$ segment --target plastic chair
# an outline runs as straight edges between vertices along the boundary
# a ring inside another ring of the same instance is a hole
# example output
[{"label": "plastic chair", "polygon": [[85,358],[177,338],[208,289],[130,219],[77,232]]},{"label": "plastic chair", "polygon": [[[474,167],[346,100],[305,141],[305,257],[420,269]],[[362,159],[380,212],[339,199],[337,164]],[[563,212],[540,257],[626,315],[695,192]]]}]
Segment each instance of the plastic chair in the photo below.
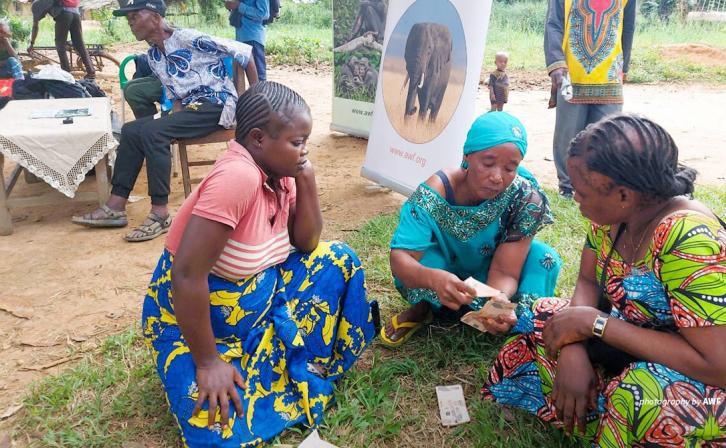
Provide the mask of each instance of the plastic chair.
[{"label": "plastic chair", "polygon": [[[136,54],[125,57],[119,66],[119,79],[121,103],[121,120],[122,124],[126,122],[125,117],[125,106],[126,102],[124,96],[124,89],[130,80],[126,77],[126,67],[129,62],[134,62],[135,65]],[[167,112],[172,109],[173,105],[166,95],[166,90],[164,86],[162,86],[162,94],[159,100],[160,106],[162,112]],[[173,144],[171,150],[172,173],[173,177],[178,177],[179,173],[177,164],[175,163],[179,158],[177,145]]]},{"label": "plastic chair", "polygon": [[[121,114],[122,122],[125,122],[125,106],[124,89],[126,85],[130,80],[127,78],[125,70],[128,63],[133,61],[135,64],[136,55],[128,55],[121,63],[119,67],[119,82],[121,90],[121,98],[122,102],[121,107]],[[166,95],[166,90],[164,86],[162,86],[162,94],[159,100],[160,107],[162,112],[166,112],[172,109],[173,105]]]},{"label": "plastic chair", "polygon": [[119,66],[119,82],[120,86],[121,108],[121,119],[122,123],[125,123],[125,106],[124,89],[128,81],[125,73],[125,69],[128,63],[134,61],[135,63],[135,55],[130,55],[123,59],[123,60]]}]

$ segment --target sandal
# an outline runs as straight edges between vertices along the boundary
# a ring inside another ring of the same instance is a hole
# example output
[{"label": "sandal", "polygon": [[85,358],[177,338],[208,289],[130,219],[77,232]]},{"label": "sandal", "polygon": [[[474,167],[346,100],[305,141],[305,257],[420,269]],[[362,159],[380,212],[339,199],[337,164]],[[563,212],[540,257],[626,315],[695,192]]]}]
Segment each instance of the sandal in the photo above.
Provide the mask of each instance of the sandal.
[{"label": "sandal", "polygon": [[[170,214],[165,217],[161,217],[152,212],[146,218],[152,221],[150,224],[142,224],[133,230],[128,234],[123,239],[130,242],[141,242],[151,240],[165,233],[167,233],[171,225],[172,219]],[[141,233],[137,236],[131,236],[135,233]]]},{"label": "sandal", "polygon": [[402,335],[399,339],[393,340],[386,333],[386,327],[382,325],[379,335],[382,345],[391,348],[396,348],[400,346],[404,343],[419,330],[433,321],[433,313],[430,309],[423,321],[417,322],[405,321],[399,323],[397,314],[392,318],[391,323],[395,334],[399,329],[410,329]]},{"label": "sandal", "polygon": [[93,215],[95,211],[81,216],[73,216],[71,222],[88,227],[99,228],[108,228],[123,227],[128,224],[127,216],[125,211],[114,211],[105,205],[101,205],[99,209],[103,211],[104,215],[99,218],[94,218]]}]

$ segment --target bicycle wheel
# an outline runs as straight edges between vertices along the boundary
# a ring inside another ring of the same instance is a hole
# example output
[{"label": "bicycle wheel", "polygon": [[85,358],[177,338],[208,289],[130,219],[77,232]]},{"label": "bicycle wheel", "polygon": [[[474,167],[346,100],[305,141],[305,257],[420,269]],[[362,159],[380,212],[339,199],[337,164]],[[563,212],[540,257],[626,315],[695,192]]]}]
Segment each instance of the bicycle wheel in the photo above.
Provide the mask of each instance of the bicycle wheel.
[{"label": "bicycle wheel", "polygon": [[[114,57],[106,51],[89,51],[89,55],[96,71],[103,73],[106,65],[103,61],[112,62],[116,66],[115,73],[117,73],[117,70],[121,63]],[[75,66],[77,70],[84,70],[84,67],[81,58],[77,56]]]}]

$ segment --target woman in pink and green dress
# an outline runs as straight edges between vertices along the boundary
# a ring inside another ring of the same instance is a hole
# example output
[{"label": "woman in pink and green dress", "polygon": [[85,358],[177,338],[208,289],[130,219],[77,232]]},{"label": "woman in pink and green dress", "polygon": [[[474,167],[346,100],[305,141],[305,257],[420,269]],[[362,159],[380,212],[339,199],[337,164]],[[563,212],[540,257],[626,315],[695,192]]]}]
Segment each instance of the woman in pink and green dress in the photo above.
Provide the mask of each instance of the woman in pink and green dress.
[{"label": "woman in pink and green dress", "polygon": [[532,306],[533,320],[527,328],[519,324],[498,355],[482,392],[485,397],[501,404],[522,408],[570,432],[585,436],[595,446],[726,446],[726,317],[726,228],[715,214],[699,202],[685,197],[693,192],[695,171],[678,164],[678,150],[670,135],[653,121],[634,115],[614,115],[586,128],[571,144],[568,168],[582,214],[592,221],[582,254],[579,278],[571,301],[554,298],[539,299]]}]

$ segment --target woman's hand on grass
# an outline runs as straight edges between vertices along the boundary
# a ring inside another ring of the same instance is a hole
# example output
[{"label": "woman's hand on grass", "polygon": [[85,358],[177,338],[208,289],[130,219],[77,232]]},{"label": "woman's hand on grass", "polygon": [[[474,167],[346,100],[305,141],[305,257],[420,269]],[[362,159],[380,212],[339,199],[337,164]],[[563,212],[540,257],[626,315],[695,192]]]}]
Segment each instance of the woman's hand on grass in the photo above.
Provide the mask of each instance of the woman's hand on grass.
[{"label": "woman's hand on grass", "polygon": [[207,366],[196,366],[196,378],[198,389],[198,397],[193,412],[194,417],[199,414],[205,401],[209,401],[208,412],[208,427],[213,428],[218,407],[220,411],[220,421],[223,428],[228,427],[229,415],[229,402],[232,401],[238,416],[243,415],[242,403],[235,385],[245,390],[246,386],[239,371],[233,366],[217,358]]}]

